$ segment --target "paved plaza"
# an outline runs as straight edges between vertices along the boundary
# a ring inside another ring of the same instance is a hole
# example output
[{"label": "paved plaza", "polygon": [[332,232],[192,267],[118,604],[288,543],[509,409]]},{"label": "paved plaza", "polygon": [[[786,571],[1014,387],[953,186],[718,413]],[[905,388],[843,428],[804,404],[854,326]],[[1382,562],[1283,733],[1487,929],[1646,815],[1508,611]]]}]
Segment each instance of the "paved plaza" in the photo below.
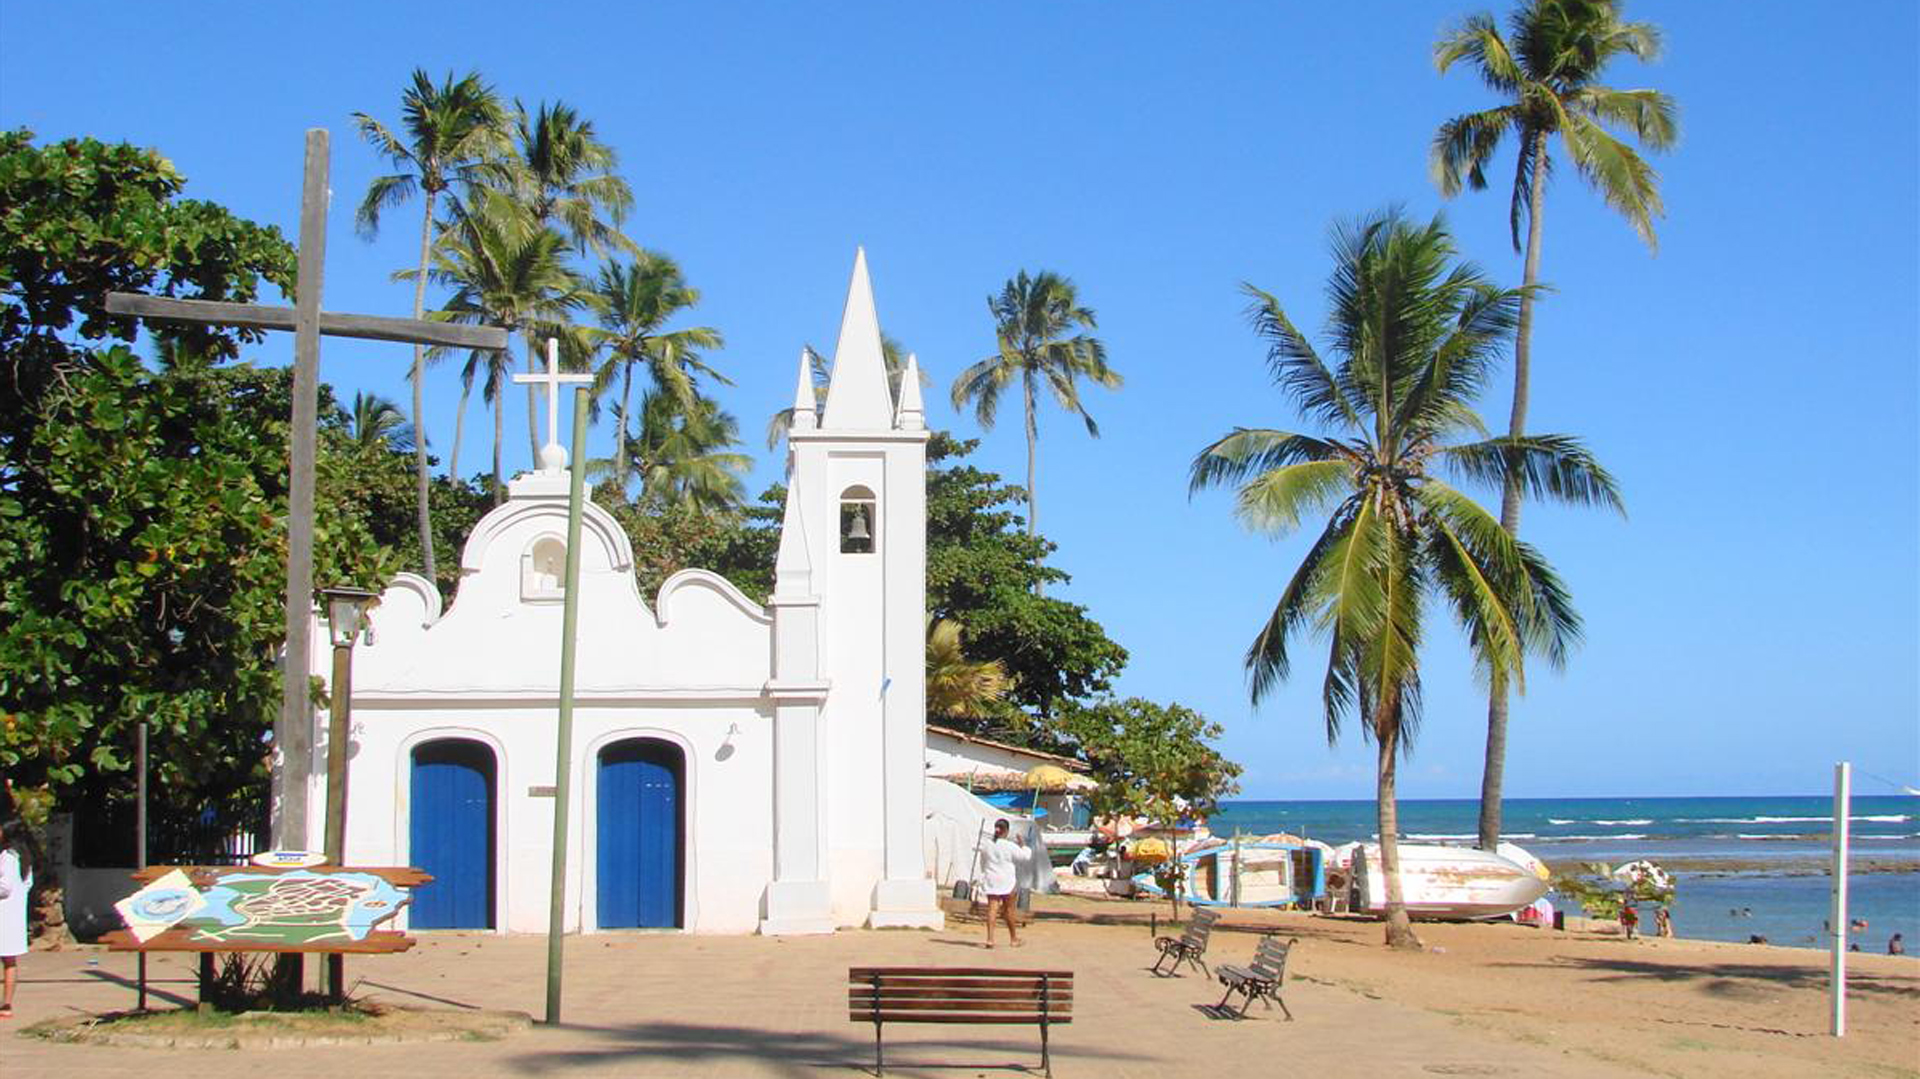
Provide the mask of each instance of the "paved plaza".
[{"label": "paved plaza", "polygon": [[[1054,1069],[1056,1076],[1212,1077],[1309,1071],[1324,1075],[1582,1075],[1594,1065],[1543,1047],[1499,1039],[1329,975],[1333,950],[1356,947],[1302,919],[1286,996],[1297,1021],[1258,1009],[1244,1023],[1212,1018],[1205,1009],[1219,1000],[1219,986],[1196,975],[1161,980],[1146,972],[1154,954],[1147,927],[1044,923],[1032,927],[1022,950],[981,949],[976,926],[942,931],[846,931],[827,936],[783,938],[636,933],[568,938],[564,1022],[499,1041],[244,1050],[172,1050],[60,1045],[0,1033],[0,1075],[93,1079],[188,1067],[196,1077],[411,1076],[848,1076],[872,1070],[872,1027],[846,1020],[846,969],[865,963],[1067,968],[1076,972],[1076,1022],[1055,1032]],[[540,1017],[544,1001],[545,938],[437,933],[408,953],[350,960],[354,994],[405,1007],[520,1009]],[[888,1076],[940,1076],[1037,1073],[1039,1040],[1033,1028],[905,1026],[887,1028]],[[24,961],[15,1028],[51,1017],[132,1007],[134,956],[90,950],[31,954]],[[191,956],[169,955],[150,960],[151,983],[163,1004],[192,1001]],[[1257,939],[1248,933],[1216,934],[1210,960],[1246,962]]]}]

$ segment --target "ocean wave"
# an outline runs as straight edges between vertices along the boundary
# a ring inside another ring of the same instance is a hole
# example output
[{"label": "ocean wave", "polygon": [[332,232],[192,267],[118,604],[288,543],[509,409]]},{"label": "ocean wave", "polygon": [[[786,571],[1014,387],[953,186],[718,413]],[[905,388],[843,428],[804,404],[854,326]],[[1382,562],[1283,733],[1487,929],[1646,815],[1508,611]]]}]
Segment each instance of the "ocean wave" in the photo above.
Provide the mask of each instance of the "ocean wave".
[{"label": "ocean wave", "polygon": [[1565,825],[1578,822],[1572,819],[1562,819],[1549,817],[1547,822],[1554,825]]},{"label": "ocean wave", "polygon": [[[1832,821],[1831,815],[1821,816],[1762,816],[1735,818],[1675,818],[1677,823],[1764,824],[1771,823],[1806,823]],[[1905,823],[1913,819],[1910,815],[1892,814],[1888,815],[1855,815],[1848,818],[1853,822],[1886,823]]]},{"label": "ocean wave", "polygon": [[1643,826],[1655,823],[1652,819],[1593,819],[1589,820],[1573,819],[1548,818],[1548,823],[1553,825],[1588,824],[1603,826]]},{"label": "ocean wave", "polygon": [[1407,833],[1405,837],[1412,840],[1433,841],[1461,840],[1478,839],[1477,833],[1451,834],[1421,833]]},{"label": "ocean wave", "polygon": [[1619,833],[1615,834],[1594,834],[1554,836],[1549,838],[1554,842],[1581,841],[1644,840],[1649,838],[1648,834],[1642,833]]}]

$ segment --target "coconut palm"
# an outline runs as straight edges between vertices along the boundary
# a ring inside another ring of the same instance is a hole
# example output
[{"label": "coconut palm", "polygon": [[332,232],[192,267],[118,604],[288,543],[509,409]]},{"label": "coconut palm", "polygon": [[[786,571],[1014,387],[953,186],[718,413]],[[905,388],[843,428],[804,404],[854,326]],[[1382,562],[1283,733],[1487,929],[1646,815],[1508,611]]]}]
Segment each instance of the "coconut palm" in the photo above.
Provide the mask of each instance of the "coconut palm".
[{"label": "coconut palm", "polygon": [[1081,404],[1077,383],[1081,377],[1110,389],[1121,386],[1121,376],[1108,367],[1103,343],[1088,334],[1065,336],[1077,328],[1096,329],[1095,311],[1080,304],[1073,281],[1046,270],[1031,277],[1024,270],[1006,283],[1000,295],[988,297],[988,306],[996,325],[997,352],[965,369],[952,385],[951,400],[956,411],[973,402],[977,419],[984,429],[992,429],[1001,392],[1017,380],[1021,390],[1027,445],[1027,525],[1030,536],[1037,530],[1036,458],[1038,401],[1043,382],[1061,407],[1081,415],[1090,436],[1099,437],[1098,426]]},{"label": "coconut palm", "polygon": [[1290,639],[1304,631],[1324,633],[1330,644],[1321,694],[1327,735],[1334,742],[1346,714],[1356,714],[1377,750],[1378,824],[1387,899],[1387,942],[1397,947],[1418,946],[1405,910],[1398,876],[1396,765],[1411,745],[1421,713],[1420,653],[1425,607],[1437,599],[1464,627],[1481,676],[1496,687],[1523,686],[1525,655],[1540,654],[1557,667],[1580,634],[1580,622],[1559,579],[1538,552],[1513,538],[1479,505],[1444,479],[1443,474],[1491,485],[1512,476],[1532,493],[1571,503],[1620,506],[1613,480],[1575,439],[1553,434],[1489,439],[1471,407],[1512,334],[1521,293],[1494,287],[1470,264],[1456,262],[1454,245],[1439,217],[1420,227],[1393,210],[1335,231],[1327,335],[1337,359],[1331,366],[1294,326],[1275,297],[1247,285],[1253,328],[1266,341],[1272,376],[1308,420],[1336,429],[1333,435],[1241,427],[1202,450],[1191,464],[1190,490],[1237,484],[1236,514],[1251,529],[1282,536],[1323,511],[1327,520],[1245,654],[1255,704],[1291,674]]},{"label": "coconut palm", "polygon": [[743,476],[751,466],[751,457],[731,450],[739,444],[737,421],[711,400],[696,394],[690,406],[672,393],[655,390],[644,393],[640,408],[641,428],[628,447],[633,473],[641,482],[640,497],[711,513],[735,512],[744,504]]},{"label": "coconut palm", "polygon": [[[434,278],[455,290],[440,314],[451,322],[492,324],[522,335],[528,356],[537,354],[536,340],[558,338],[566,365],[579,370],[592,347],[582,328],[571,324],[571,315],[594,302],[585,281],[567,265],[568,243],[554,230],[535,224],[508,195],[480,188],[464,214],[451,221],[435,252]],[[493,477],[496,502],[504,501],[505,491],[501,456],[504,442],[504,393],[514,366],[510,351],[472,350],[463,369],[462,418],[467,394],[476,379],[484,377],[482,398],[494,407]],[[456,426],[456,447],[462,429]]]},{"label": "coconut palm", "polygon": [[595,400],[618,379],[620,384],[612,478],[623,492],[628,484],[627,446],[633,424],[629,422],[634,366],[644,366],[655,390],[675,396],[685,408],[693,405],[697,392],[695,375],[704,375],[724,384],[732,384],[704,361],[701,350],[721,348],[724,339],[718,330],[703,326],[663,332],[661,327],[676,315],[699,303],[699,291],[687,285],[677,262],[665,255],[641,250],[630,265],[612,261],[601,268],[595,290],[601,302],[599,346],[607,355],[596,372]]},{"label": "coconut palm", "polygon": [[[1503,37],[1491,15],[1473,15],[1443,35],[1434,50],[1435,65],[1442,74],[1459,61],[1474,64],[1483,82],[1507,103],[1445,121],[1432,141],[1433,178],[1445,195],[1488,187],[1485,170],[1502,141],[1511,136],[1518,150],[1510,195],[1510,229],[1515,251],[1520,252],[1525,218],[1524,293],[1518,317],[1509,435],[1517,437],[1524,433],[1529,397],[1533,303],[1539,276],[1544,201],[1555,135],[1578,174],[1633,226],[1650,248],[1657,246],[1652,220],[1663,213],[1656,172],[1609,128],[1628,129],[1648,150],[1666,150],[1678,140],[1676,105],[1667,95],[1651,89],[1618,90],[1599,82],[1609,62],[1624,55],[1651,62],[1661,51],[1660,31],[1651,24],[1621,22],[1619,0],[1527,0],[1508,20],[1509,34]],[[1508,701],[1497,693],[1489,701],[1488,737],[1479,826],[1479,846],[1491,850],[1499,841]],[[1522,488],[1510,482],[1502,493],[1501,521],[1509,533],[1517,534]]]},{"label": "coconut palm", "polygon": [[[456,80],[450,71],[438,87],[423,69],[414,70],[410,86],[403,93],[400,135],[365,113],[352,114],[361,136],[402,171],[374,178],[356,213],[357,229],[368,238],[376,235],[382,210],[403,203],[417,191],[423,195],[422,229],[412,317],[421,318],[435,228],[437,201],[443,191],[499,178],[498,157],[505,147],[504,112],[492,88],[475,72]],[[437,580],[429,503],[429,464],[425,438],[414,443],[417,516],[426,578]],[[423,431],[425,351],[416,344],[411,379],[413,428]]]},{"label": "coconut palm", "polygon": [[354,440],[362,446],[383,448],[403,452],[415,450],[415,429],[393,401],[376,394],[356,392],[348,417]]},{"label": "coconut palm", "polygon": [[[897,404],[900,391],[900,383],[910,354],[899,341],[882,331],[883,363],[887,373],[891,398]],[[809,343],[802,347],[809,365],[816,410],[824,406],[831,375],[831,367],[827,359]],[[790,428],[795,410],[789,407],[773,413],[766,430],[766,445],[769,450],[775,448]],[[931,385],[931,378],[924,367],[920,367],[918,382],[923,389]]]},{"label": "coconut palm", "polygon": [[928,714],[953,719],[977,719],[990,714],[1003,699],[1011,684],[1010,676],[999,660],[976,661],[966,658],[961,641],[962,627],[958,622],[948,619],[930,619],[926,650],[926,709]]}]

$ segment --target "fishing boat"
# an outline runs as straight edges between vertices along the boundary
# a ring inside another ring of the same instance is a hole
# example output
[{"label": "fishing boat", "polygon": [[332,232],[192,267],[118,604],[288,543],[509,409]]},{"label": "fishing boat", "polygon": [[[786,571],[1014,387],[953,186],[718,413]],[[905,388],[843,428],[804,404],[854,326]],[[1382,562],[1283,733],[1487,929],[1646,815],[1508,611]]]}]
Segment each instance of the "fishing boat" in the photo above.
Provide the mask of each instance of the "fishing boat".
[{"label": "fishing boat", "polygon": [[[1533,903],[1547,893],[1548,883],[1536,870],[1494,852],[1471,848],[1402,843],[1398,847],[1402,895],[1410,917],[1434,920],[1470,920],[1501,917]],[[1350,906],[1354,911],[1379,913],[1385,910],[1385,880],[1380,868],[1379,844],[1354,844],[1351,861]]]},{"label": "fishing boat", "polygon": [[[1292,837],[1261,839],[1235,841],[1212,839],[1182,853],[1179,857],[1186,865],[1181,898],[1201,906],[1280,907],[1311,904],[1326,893],[1326,846]],[[1149,869],[1132,877],[1136,891],[1150,895],[1164,895]]]}]

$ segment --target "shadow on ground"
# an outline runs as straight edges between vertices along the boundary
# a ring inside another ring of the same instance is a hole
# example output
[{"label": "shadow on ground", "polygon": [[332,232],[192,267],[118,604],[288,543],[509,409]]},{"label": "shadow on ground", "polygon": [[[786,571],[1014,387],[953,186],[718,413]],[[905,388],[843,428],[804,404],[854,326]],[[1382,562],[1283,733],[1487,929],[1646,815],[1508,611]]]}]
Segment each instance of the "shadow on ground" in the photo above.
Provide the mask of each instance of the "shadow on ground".
[{"label": "shadow on ground", "polygon": [[[1552,963],[1498,963],[1492,967],[1578,969],[1594,972],[1601,981],[1648,979],[1674,984],[1698,983],[1697,988],[1706,993],[1738,999],[1752,994],[1757,982],[1782,988],[1822,989],[1828,985],[1828,972],[1824,968],[1735,963],[1716,963],[1689,967],[1619,958],[1591,957],[1562,957]],[[1895,998],[1905,997],[1920,1000],[1920,977],[1849,971],[1847,982],[1849,993],[1874,994]]]},{"label": "shadow on ground", "polygon": [[[874,1046],[870,1036],[852,1033],[778,1032],[752,1027],[668,1023],[610,1027],[564,1026],[567,1033],[597,1037],[604,1047],[555,1051],[539,1048],[508,1057],[505,1062],[519,1073],[534,1075],[613,1067],[624,1060],[674,1062],[690,1067],[750,1062],[781,1076],[813,1076],[824,1070],[873,1074]],[[1029,1038],[924,1038],[905,1032],[897,1039],[888,1037],[885,1053],[886,1075],[936,1074],[958,1070],[1040,1073],[1040,1042],[1037,1030]],[[1056,1039],[1051,1050],[1056,1068],[1078,1061],[1141,1061],[1143,1057],[1111,1049],[1061,1045]]]}]

